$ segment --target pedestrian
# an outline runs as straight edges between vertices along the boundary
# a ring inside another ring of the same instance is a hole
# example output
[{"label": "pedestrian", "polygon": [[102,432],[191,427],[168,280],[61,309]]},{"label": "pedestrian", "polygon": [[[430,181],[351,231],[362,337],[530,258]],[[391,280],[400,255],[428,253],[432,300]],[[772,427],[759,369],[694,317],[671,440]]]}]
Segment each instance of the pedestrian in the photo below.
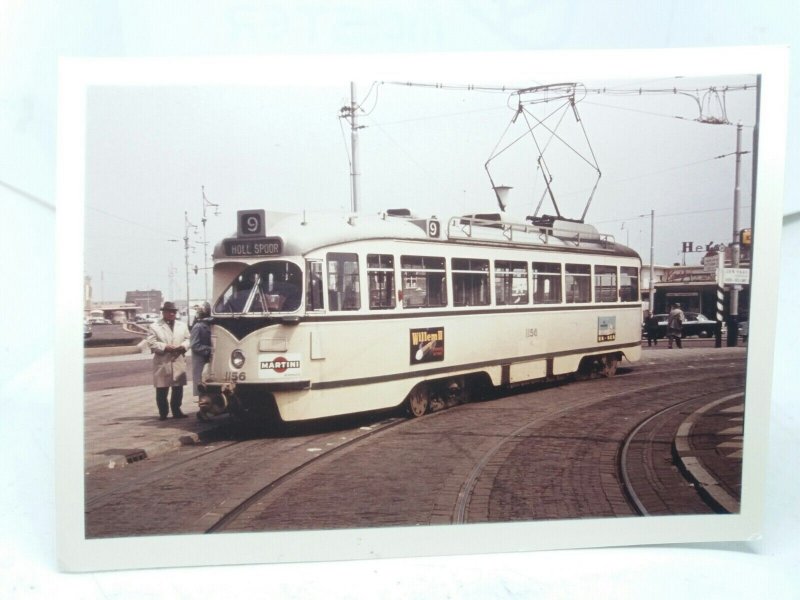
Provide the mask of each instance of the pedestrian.
[{"label": "pedestrian", "polygon": [[668,318],[668,348],[673,348],[673,341],[676,343],[678,348],[682,348],[681,336],[683,323],[685,320],[685,315],[681,308],[680,303],[675,303],[670,312]]},{"label": "pedestrian", "polygon": [[162,317],[159,321],[150,325],[147,341],[153,355],[153,379],[156,390],[156,399],[160,420],[166,419],[170,409],[174,419],[187,417],[181,410],[183,391],[187,379],[185,355],[190,345],[188,326],[180,320],[176,320],[177,308],[173,302],[165,302],[161,309]]},{"label": "pedestrian", "polygon": [[658,318],[648,310],[646,310],[644,316],[644,322],[646,335],[648,343],[648,346],[657,345],[658,341]]},{"label": "pedestrian", "polygon": [[202,380],[203,367],[210,362],[212,353],[210,323],[211,310],[210,303],[206,302],[197,307],[196,316],[191,332],[192,368],[193,392],[194,400],[199,405],[198,419],[203,420],[207,417],[205,407],[201,402],[199,385]]}]

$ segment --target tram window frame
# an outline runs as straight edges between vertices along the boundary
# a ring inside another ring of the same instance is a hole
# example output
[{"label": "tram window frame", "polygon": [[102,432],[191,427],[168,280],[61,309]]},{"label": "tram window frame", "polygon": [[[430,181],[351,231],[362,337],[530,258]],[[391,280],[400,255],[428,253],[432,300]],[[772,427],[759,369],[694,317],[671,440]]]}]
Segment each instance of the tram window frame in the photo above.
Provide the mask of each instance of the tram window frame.
[{"label": "tram window frame", "polygon": [[[495,295],[495,302],[497,306],[518,305],[526,305],[530,303],[528,268],[527,262],[523,261],[503,260],[494,260],[494,267]],[[515,283],[519,285],[520,281],[524,283],[524,290],[522,294],[514,292]]]},{"label": "tram window frame", "polygon": [[[444,257],[413,255],[401,255],[400,259],[401,267],[402,302],[403,309],[439,308],[448,306],[446,261]],[[412,304],[412,298],[419,298],[419,285],[422,281],[426,285],[421,295],[422,302]],[[436,294],[429,293],[438,289]]]},{"label": "tram window frame", "polygon": [[532,282],[533,304],[560,304],[562,301],[562,267],[561,263],[542,262],[538,261],[532,263]]},{"label": "tram window frame", "polygon": [[394,256],[389,254],[367,254],[367,271],[369,302],[369,309],[374,310],[390,310],[396,308],[395,293],[395,285]]},{"label": "tram window frame", "polygon": [[266,260],[247,266],[239,272],[216,302],[213,311],[216,314],[268,315],[274,313],[296,312],[301,307],[303,295],[302,286],[302,270],[300,266],[289,260]]},{"label": "tram window frame", "polygon": [[595,302],[600,303],[614,303],[618,302],[619,296],[618,281],[619,280],[617,265],[595,265],[593,269],[594,294]]},{"label": "tram window frame", "polygon": [[488,306],[491,302],[491,295],[489,283],[489,259],[460,258],[451,258],[451,274],[453,294],[453,307]]},{"label": "tram window frame", "polygon": [[638,267],[630,267],[620,266],[620,282],[619,293],[621,302],[640,302],[640,289],[639,285],[640,277]]},{"label": "tram window frame", "polygon": [[567,304],[588,303],[592,303],[592,276],[590,264],[566,263],[564,266],[564,283],[565,301]]},{"label": "tram window frame", "polygon": [[328,277],[326,287],[328,295],[328,310],[336,312],[359,310],[361,306],[360,295],[360,273],[358,257],[357,253],[330,252],[326,254],[327,272]]},{"label": "tram window frame", "polygon": [[306,311],[316,311],[324,309],[324,297],[323,282],[324,278],[323,271],[323,261],[315,259],[313,260],[306,260]]}]

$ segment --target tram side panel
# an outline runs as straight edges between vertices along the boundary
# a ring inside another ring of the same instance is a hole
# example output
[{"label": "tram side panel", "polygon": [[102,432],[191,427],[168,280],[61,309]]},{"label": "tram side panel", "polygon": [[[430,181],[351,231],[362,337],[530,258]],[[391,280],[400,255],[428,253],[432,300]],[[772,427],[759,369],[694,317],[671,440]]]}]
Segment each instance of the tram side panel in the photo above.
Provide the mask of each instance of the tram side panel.
[{"label": "tram side panel", "polygon": [[[272,389],[281,418],[288,421],[389,408],[399,405],[414,386],[423,381],[436,381],[467,374],[485,373],[496,387],[576,372],[583,356],[619,351],[620,342],[637,343],[639,327],[636,310],[625,308],[469,315],[374,319],[362,321],[327,321],[293,327],[277,326],[254,333],[238,343],[231,338],[221,345],[240,348],[246,355],[259,357],[244,372],[237,385],[262,385],[265,393]],[[608,326],[601,325],[610,318],[616,325],[612,338]],[[225,379],[227,373],[216,370],[215,376]],[[302,389],[287,389],[296,383]],[[217,357],[227,353],[220,347]],[[640,347],[624,349],[626,354]]]}]

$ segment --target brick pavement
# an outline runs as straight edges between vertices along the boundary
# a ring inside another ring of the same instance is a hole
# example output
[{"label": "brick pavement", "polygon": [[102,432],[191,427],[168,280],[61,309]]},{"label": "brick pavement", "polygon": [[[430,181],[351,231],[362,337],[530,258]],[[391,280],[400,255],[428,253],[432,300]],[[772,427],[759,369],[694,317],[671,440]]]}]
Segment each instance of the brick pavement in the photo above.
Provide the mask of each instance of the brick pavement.
[{"label": "brick pavement", "polygon": [[159,421],[154,388],[150,385],[85,392],[84,398],[84,446],[85,468],[90,469],[99,467],[118,468],[132,462],[157,455],[181,446],[199,443],[203,432],[207,432],[227,420],[228,416],[218,417],[209,424],[196,419],[196,406],[191,395],[191,386],[186,386],[182,407],[188,418]]},{"label": "brick pavement", "polygon": [[[185,388],[183,407],[189,418],[159,421],[152,385],[86,392],[84,402],[84,452],[86,469],[102,467],[115,468],[169,451],[181,446],[200,443],[204,432],[209,432],[230,419],[226,416],[218,417],[209,424],[195,419],[196,406],[191,395],[191,385]],[[725,402],[709,405],[689,417],[681,428],[675,442],[676,454],[684,469],[718,505],[731,512],[738,512],[741,475],[741,464],[743,401],[740,396]],[[646,349],[642,361],[669,353],[681,353],[678,349],[669,350],[659,344],[659,348]],[[131,356],[107,357],[87,358],[87,362],[99,361],[130,360]],[[712,448],[709,444],[720,436],[722,440]],[[717,349],[721,353],[734,352],[738,349]],[[149,354],[142,354],[136,358],[149,358]]]}]

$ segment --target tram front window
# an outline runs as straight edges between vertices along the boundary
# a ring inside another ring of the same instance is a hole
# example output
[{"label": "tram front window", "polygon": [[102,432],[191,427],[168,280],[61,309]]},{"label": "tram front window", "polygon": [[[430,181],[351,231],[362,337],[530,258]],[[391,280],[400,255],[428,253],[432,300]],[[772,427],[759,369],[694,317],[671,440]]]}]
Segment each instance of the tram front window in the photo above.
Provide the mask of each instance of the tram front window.
[{"label": "tram front window", "polygon": [[294,312],[300,307],[302,295],[302,276],[301,269],[293,263],[286,261],[267,261],[250,266],[240,273],[216,303],[214,309],[214,313],[249,314],[268,314],[272,312]]}]

